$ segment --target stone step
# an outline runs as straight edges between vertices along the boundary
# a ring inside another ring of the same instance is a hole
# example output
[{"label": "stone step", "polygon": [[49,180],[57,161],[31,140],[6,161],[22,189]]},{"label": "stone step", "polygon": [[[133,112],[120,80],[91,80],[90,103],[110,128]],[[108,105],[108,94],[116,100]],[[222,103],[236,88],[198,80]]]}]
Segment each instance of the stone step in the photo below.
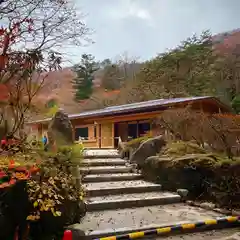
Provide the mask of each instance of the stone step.
[{"label": "stone step", "polygon": [[168,204],[177,203],[181,201],[181,197],[177,194],[175,194],[168,192],[150,192],[148,193],[129,194],[113,195],[91,198],[86,201],[88,211],[100,211],[114,209],[119,209],[135,207],[140,207],[157,205]]},{"label": "stone step", "polygon": [[95,158],[97,159],[86,159],[81,162],[81,165],[84,166],[122,166],[126,165],[127,162],[124,160],[119,158],[115,158],[103,159]]},{"label": "stone step", "polygon": [[132,167],[128,166],[109,166],[103,167],[97,166],[99,167],[81,167],[80,170],[83,174],[101,174],[118,173],[130,173],[132,169]]},{"label": "stone step", "polygon": [[95,158],[105,158],[103,159],[112,158],[120,158],[120,155],[116,149],[97,149],[93,150],[93,149],[91,150],[85,150],[83,153],[83,157],[86,158],[90,159]]},{"label": "stone step", "polygon": [[89,238],[89,239],[93,239],[102,237],[115,235],[128,233],[137,231],[141,231],[158,227],[168,226],[192,222],[202,221],[210,219],[220,217],[224,217],[220,214],[215,212],[202,209],[186,205],[182,203],[175,204],[156,206],[151,206],[135,208],[112,210],[89,212],[87,212],[86,216],[82,219],[81,223],[74,225],[74,229],[78,229],[84,231]]},{"label": "stone step", "polygon": [[118,174],[99,174],[87,175],[83,178],[83,182],[87,183],[88,182],[100,182],[117,181],[133,180],[137,180],[142,179],[142,175],[141,174],[131,173],[120,173]]},{"label": "stone step", "polygon": [[109,195],[123,194],[134,193],[142,193],[147,192],[160,191],[161,189],[161,185],[147,182],[145,181],[139,180],[136,180],[132,181],[123,181],[103,182],[88,183],[84,184],[84,188],[85,187],[87,192],[87,196],[91,197]]},{"label": "stone step", "polygon": [[86,159],[107,159],[112,158],[110,159],[115,158],[121,158],[120,154],[115,154],[117,155],[83,155],[83,158]]}]

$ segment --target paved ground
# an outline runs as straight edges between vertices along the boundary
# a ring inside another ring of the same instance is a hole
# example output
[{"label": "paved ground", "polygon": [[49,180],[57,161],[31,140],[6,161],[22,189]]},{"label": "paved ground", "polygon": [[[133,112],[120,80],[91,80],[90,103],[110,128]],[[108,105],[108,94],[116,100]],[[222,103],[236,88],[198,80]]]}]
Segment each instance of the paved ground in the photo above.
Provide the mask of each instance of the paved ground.
[{"label": "paved ground", "polygon": [[[163,239],[170,240],[182,240],[180,239],[189,240],[230,240],[240,240],[240,229],[231,229],[226,230],[221,230],[213,231],[198,233],[188,234],[172,236],[160,238],[151,238],[151,240],[159,240]],[[146,240],[148,239],[143,239]]]},{"label": "paved ground", "polygon": [[[161,191],[161,185],[150,183],[139,179],[140,175],[133,174],[128,163],[124,164],[118,155],[117,151],[101,150],[92,150],[85,152],[85,160],[86,164],[82,170],[87,173],[90,168],[89,174],[85,178],[85,185],[88,197],[86,200],[88,212],[79,225],[75,225],[76,229],[83,230],[91,239],[136,231],[140,231],[145,229],[175,224],[201,221],[224,216],[221,214],[196,207],[189,206],[181,202],[180,196],[175,193]],[[164,237],[164,239],[197,239],[214,240],[220,239],[237,240],[237,229],[232,230],[216,231]],[[234,235],[234,238],[223,238],[232,235]],[[130,175],[134,179],[129,179]]]},{"label": "paved ground", "polygon": [[194,222],[211,218],[214,218],[220,216],[217,213],[185,205],[181,203],[176,204],[159,206],[148,206],[139,208],[125,209],[114,210],[106,211],[100,211],[96,212],[88,213],[81,224],[81,227],[86,230],[87,235],[93,231],[105,230],[109,230],[115,231],[118,229],[136,228],[140,228],[146,226],[150,226],[152,227],[162,225],[170,225],[174,223],[187,222],[192,221]]}]

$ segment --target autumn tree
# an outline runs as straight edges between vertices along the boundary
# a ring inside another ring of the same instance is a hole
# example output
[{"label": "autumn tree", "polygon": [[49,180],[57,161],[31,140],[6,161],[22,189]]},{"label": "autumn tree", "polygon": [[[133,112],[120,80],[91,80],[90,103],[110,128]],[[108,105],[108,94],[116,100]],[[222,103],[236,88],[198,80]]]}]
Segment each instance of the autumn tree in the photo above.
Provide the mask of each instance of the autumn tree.
[{"label": "autumn tree", "polygon": [[222,46],[221,51],[225,53],[223,54],[222,54],[220,59],[218,60],[216,65],[217,73],[216,75],[218,80],[217,88],[218,92],[217,92],[220,97],[227,102],[231,104],[236,113],[240,113],[240,106],[239,102],[240,96],[240,49],[239,45],[235,45],[237,46],[230,47],[226,46],[226,50],[225,51]]},{"label": "autumn tree", "polygon": [[64,54],[63,49],[72,45],[81,45],[82,41],[88,40],[87,38],[88,29],[81,20],[83,17],[78,15],[74,7],[66,1],[60,0],[6,0],[0,2],[0,18],[2,23],[0,27],[0,83],[7,91],[0,107],[0,125],[8,119],[11,120],[11,126],[7,133],[12,136],[23,126],[26,115],[30,108],[34,98],[43,85],[45,77],[42,77],[43,73],[46,77],[49,71],[53,71],[59,68]]},{"label": "autumn tree", "polygon": [[83,100],[87,99],[91,96],[93,89],[93,75],[99,68],[99,66],[94,57],[90,54],[82,54],[80,63],[75,65],[72,70],[76,73],[76,77],[73,82],[74,87],[76,90],[76,100]]},{"label": "autumn tree", "polygon": [[107,64],[109,65],[104,66],[103,70],[102,83],[102,87],[105,89],[110,90],[114,90],[119,89],[121,85],[120,84],[121,80],[120,71],[118,65],[113,63]]},{"label": "autumn tree", "polygon": [[147,61],[138,76],[140,79],[139,84],[139,88],[146,99],[159,98],[174,97],[206,95],[212,95],[215,89],[215,73],[213,69],[217,56],[214,54],[212,46],[211,35],[209,32],[203,32],[201,36],[198,37],[195,35],[180,44],[177,48],[164,53],[149,61]]},{"label": "autumn tree", "polygon": [[125,90],[125,86],[128,85],[132,85],[132,82],[136,81],[136,78],[137,74],[140,70],[142,63],[139,62],[137,57],[130,57],[128,53],[124,51],[124,53],[116,57],[117,58],[113,61],[114,60],[105,59],[101,64],[102,70],[103,68],[102,81],[102,87],[106,89],[107,90],[117,90],[121,89],[121,92]]},{"label": "autumn tree", "polygon": [[236,114],[240,114],[240,94],[237,94],[233,99],[231,103],[232,103],[232,107],[234,110]]}]

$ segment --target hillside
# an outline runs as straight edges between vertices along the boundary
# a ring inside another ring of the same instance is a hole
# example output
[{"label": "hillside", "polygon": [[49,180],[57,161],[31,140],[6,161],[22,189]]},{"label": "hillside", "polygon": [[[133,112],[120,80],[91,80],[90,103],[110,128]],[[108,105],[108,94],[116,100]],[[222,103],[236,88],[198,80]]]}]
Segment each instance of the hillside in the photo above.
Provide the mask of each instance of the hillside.
[{"label": "hillside", "polygon": [[[115,91],[107,92],[101,88],[101,78],[102,76],[100,71],[98,71],[94,78],[93,82],[94,90],[92,97],[90,99],[77,102],[75,99],[75,91],[72,82],[75,76],[75,74],[71,68],[64,68],[57,71],[50,72],[46,74],[42,74],[42,76],[36,81],[40,82],[44,79],[44,84],[42,89],[38,93],[33,102],[37,105],[40,106],[40,105],[44,107],[50,101],[54,100],[60,108],[64,109],[68,113],[75,113],[81,111],[95,109],[101,107],[99,104],[102,100],[102,98],[107,98],[105,99],[111,98],[112,95],[116,95],[119,91]],[[45,114],[40,111],[38,114],[34,113],[30,119],[38,119],[44,117]]]},{"label": "hillside", "polygon": [[234,30],[218,34],[214,36],[213,35],[213,40],[215,49],[222,53],[227,54],[230,52],[231,52],[235,53],[236,51],[239,52],[240,46],[240,29],[236,29]]},{"label": "hillside", "polygon": [[[118,103],[122,104],[127,99],[129,94],[131,95],[129,101],[139,101],[138,92],[131,87],[131,93],[128,94],[129,85],[126,89],[125,85],[121,87],[120,91],[107,92],[102,87],[102,83],[103,73],[101,70],[96,72],[93,82],[94,90],[92,97],[88,100],[77,102],[74,99],[75,93],[73,88],[72,81],[74,79],[75,75],[71,68],[64,68],[64,69],[52,72],[47,75],[43,89],[42,88],[35,100],[37,102],[41,102],[44,104],[53,99],[58,103],[59,107],[64,109],[67,113],[73,113],[86,110],[90,110]],[[218,34],[213,37],[214,48],[219,52],[224,54],[235,53],[240,47],[240,29],[227,32]],[[119,97],[119,92],[121,96],[117,102],[115,99]],[[137,73],[139,70],[138,66]]]}]

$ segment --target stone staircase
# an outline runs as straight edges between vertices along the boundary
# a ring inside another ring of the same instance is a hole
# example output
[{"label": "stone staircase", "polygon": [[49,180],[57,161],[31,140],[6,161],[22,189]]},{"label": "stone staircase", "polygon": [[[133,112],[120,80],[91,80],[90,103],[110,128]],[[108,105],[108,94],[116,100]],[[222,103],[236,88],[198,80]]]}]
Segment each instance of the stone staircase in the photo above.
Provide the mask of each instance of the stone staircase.
[{"label": "stone staircase", "polygon": [[80,172],[86,174],[83,180],[87,193],[86,203],[87,209],[87,213],[80,224],[73,225],[73,229],[84,231],[88,239],[93,239],[102,237],[128,233],[135,231],[141,231],[158,227],[189,222],[194,222],[218,217],[222,217],[222,215],[213,211],[209,211],[187,205],[183,203],[181,197],[176,193],[162,191],[161,185],[143,181],[141,174],[133,173],[131,165],[127,161],[120,159],[116,150],[89,150],[85,154],[85,158]]}]

